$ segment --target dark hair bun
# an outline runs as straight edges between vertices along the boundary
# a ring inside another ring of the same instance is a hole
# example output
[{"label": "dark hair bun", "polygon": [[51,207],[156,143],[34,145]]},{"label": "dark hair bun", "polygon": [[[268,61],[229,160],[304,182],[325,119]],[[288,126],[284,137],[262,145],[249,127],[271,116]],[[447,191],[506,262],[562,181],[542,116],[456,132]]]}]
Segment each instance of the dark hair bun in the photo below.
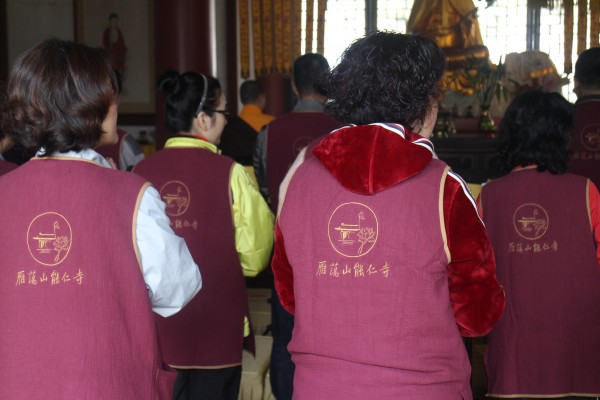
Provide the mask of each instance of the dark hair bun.
[{"label": "dark hair bun", "polygon": [[172,94],[176,93],[181,90],[181,76],[177,71],[169,70],[159,77],[158,88],[159,91],[164,92],[168,94]]}]

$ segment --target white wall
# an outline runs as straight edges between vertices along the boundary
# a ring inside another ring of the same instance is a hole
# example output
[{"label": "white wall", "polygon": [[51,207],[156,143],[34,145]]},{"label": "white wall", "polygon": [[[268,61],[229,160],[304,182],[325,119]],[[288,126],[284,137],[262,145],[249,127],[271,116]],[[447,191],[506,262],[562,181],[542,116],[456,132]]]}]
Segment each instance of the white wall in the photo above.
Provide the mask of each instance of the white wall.
[{"label": "white wall", "polygon": [[6,0],[7,13],[8,55],[9,69],[18,56],[26,50],[51,37],[57,37],[66,40],[74,40],[74,0]]}]

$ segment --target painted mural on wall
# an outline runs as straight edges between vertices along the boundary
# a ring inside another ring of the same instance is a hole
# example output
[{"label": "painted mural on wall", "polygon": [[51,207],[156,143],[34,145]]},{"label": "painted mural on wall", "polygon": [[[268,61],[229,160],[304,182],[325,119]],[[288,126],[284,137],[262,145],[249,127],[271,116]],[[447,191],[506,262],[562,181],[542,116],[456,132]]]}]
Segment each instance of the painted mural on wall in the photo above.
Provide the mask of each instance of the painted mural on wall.
[{"label": "painted mural on wall", "polygon": [[77,31],[76,40],[90,46],[104,49],[107,57],[117,77],[121,90],[119,108],[120,113],[152,113],[154,109],[154,64],[152,46],[153,42],[152,19],[153,10],[150,2],[143,0],[107,0],[103,1],[91,0],[76,0],[76,25]]}]

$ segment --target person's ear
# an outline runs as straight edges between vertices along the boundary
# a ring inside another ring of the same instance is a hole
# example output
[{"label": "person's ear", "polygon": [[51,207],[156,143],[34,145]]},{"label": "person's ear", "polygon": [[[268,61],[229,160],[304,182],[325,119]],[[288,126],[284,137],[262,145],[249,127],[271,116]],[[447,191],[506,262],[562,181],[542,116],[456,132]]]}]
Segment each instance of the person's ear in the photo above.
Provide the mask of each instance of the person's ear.
[{"label": "person's ear", "polygon": [[579,81],[575,76],[573,79],[574,86],[573,84],[573,91],[578,97],[581,96],[581,86]]},{"label": "person's ear", "polygon": [[300,95],[297,87],[293,79],[291,82],[291,88],[293,93],[296,97],[300,98]]},{"label": "person's ear", "polygon": [[266,96],[264,93],[258,96],[257,103],[258,107],[262,110],[266,107]]},{"label": "person's ear", "polygon": [[201,111],[196,118],[194,118],[193,122],[193,126],[195,127],[197,131],[202,132],[206,132],[210,128],[211,118],[203,111]]}]

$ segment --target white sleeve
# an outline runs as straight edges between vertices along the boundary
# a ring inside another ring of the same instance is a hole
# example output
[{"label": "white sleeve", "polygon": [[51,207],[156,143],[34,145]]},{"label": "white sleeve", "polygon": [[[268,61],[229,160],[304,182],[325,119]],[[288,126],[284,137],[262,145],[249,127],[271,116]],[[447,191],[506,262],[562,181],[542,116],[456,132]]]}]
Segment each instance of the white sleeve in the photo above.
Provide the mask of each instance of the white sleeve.
[{"label": "white sleeve", "polygon": [[135,138],[128,134],[123,139],[121,146],[121,150],[119,168],[122,170],[129,170],[135,166],[139,162],[144,158],[144,154],[142,149]]},{"label": "white sleeve", "polygon": [[280,183],[278,202],[277,216],[278,218],[281,211],[282,206],[284,202],[288,187],[291,180],[296,171],[305,160],[306,150],[307,152],[307,147],[304,147],[299,153],[293,163],[290,167],[283,180],[281,184]]},{"label": "white sleeve", "polygon": [[165,212],[165,205],[156,189],[150,186],[143,192],[139,207],[136,224],[137,243],[141,260],[144,280],[146,283],[154,312],[166,317],[174,314],[181,310],[198,292],[202,286],[202,281],[199,269],[195,263],[183,239],[175,235],[169,224],[169,220]]}]

